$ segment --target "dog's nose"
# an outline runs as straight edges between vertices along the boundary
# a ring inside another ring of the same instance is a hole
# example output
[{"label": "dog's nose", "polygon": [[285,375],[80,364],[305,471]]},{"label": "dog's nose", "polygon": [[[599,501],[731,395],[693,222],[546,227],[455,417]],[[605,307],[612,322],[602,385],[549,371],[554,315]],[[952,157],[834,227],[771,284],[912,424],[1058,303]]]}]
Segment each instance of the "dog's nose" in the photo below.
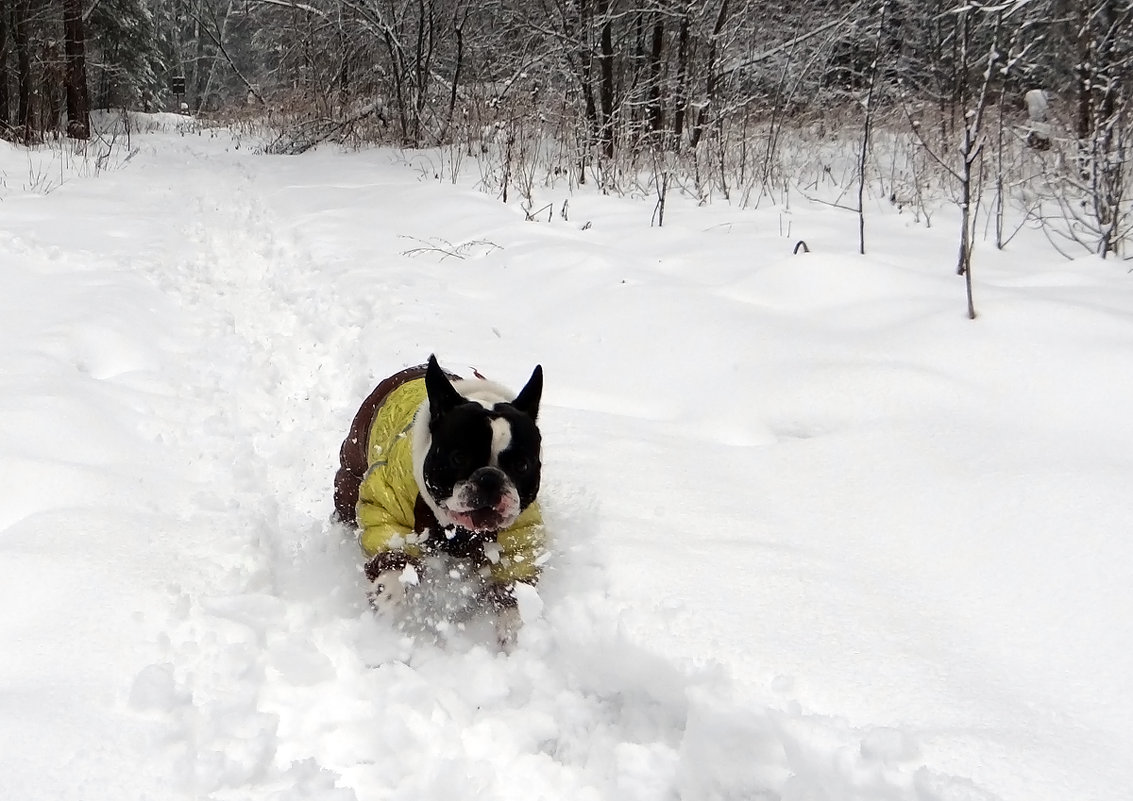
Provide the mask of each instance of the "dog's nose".
[{"label": "dog's nose", "polygon": [[499,469],[492,467],[484,467],[475,471],[470,478],[481,496],[494,500],[503,491],[505,476]]}]

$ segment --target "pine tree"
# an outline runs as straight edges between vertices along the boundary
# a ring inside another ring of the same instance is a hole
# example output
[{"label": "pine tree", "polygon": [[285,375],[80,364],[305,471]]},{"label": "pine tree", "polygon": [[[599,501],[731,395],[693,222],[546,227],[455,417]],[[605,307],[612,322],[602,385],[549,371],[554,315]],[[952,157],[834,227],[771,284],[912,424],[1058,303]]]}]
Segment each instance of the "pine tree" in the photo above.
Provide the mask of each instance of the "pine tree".
[{"label": "pine tree", "polygon": [[158,108],[164,90],[166,67],[160,49],[153,16],[144,0],[101,0],[94,8],[89,17],[89,38],[91,57],[90,75],[95,107],[134,107],[149,111]]}]

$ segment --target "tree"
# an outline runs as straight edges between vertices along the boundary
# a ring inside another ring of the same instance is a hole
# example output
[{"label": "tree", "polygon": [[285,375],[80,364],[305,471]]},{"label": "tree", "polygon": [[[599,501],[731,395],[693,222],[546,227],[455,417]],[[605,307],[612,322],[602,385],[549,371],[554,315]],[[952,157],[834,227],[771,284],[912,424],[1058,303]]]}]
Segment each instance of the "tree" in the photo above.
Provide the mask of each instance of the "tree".
[{"label": "tree", "polygon": [[1079,79],[1078,93],[1077,132],[1083,174],[1088,182],[1088,193],[1098,236],[1097,253],[1103,257],[1117,251],[1122,237],[1121,220],[1128,176],[1126,166],[1131,136],[1129,116],[1127,111],[1129,88],[1127,76],[1133,62],[1133,4],[1126,0],[1078,0],[1076,17],[1079,61],[1075,68]]},{"label": "tree", "polygon": [[922,127],[914,122],[914,128],[921,142],[956,185],[961,221],[956,271],[965,281],[968,318],[976,318],[972,279],[972,253],[975,240],[975,221],[981,195],[979,181],[986,137],[984,121],[1003,55],[1001,39],[1006,20],[1023,7],[1027,0],[1015,0],[1013,4],[983,5],[965,0],[957,0],[957,5],[948,11],[952,23],[951,42],[954,61],[952,67],[957,79],[954,86],[954,116],[958,111],[960,130],[955,160],[949,156],[952,151],[945,137],[938,150],[926,139]]},{"label": "tree", "polygon": [[13,42],[16,53],[18,92],[17,116],[16,120],[21,140],[26,144],[31,142],[36,135],[36,128],[32,107],[33,82],[31,57],[32,0],[14,0],[12,11],[12,24]]},{"label": "tree", "polygon": [[9,78],[9,66],[10,38],[9,33],[11,14],[10,0],[0,0],[0,135],[6,133],[10,127],[11,120],[10,113]]},{"label": "tree", "polygon": [[160,47],[160,41],[153,16],[143,0],[101,0],[90,8],[87,19],[88,71],[93,106],[97,108],[124,107],[150,111],[155,109],[166,88],[162,79],[168,68]]},{"label": "tree", "polygon": [[865,255],[865,228],[864,197],[866,186],[866,171],[871,132],[874,124],[875,102],[881,56],[890,4],[890,0],[882,0],[876,10],[877,27],[872,54],[867,70],[862,135],[858,164],[858,179],[857,210],[859,221],[859,253]]},{"label": "tree", "polygon": [[65,62],[65,81],[67,117],[67,136],[76,139],[87,139],[90,135],[90,101],[87,81],[85,52],[86,42],[84,29],[82,0],[62,0]]}]

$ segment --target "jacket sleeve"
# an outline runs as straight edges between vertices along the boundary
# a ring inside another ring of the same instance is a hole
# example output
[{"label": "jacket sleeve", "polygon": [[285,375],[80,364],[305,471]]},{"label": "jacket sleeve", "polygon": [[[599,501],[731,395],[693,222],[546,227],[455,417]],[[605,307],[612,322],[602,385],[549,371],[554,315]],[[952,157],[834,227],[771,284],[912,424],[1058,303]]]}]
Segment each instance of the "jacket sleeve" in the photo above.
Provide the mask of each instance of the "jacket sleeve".
[{"label": "jacket sleeve", "polygon": [[498,535],[497,541],[500,547],[499,559],[491,564],[490,570],[494,581],[501,584],[508,584],[518,581],[532,584],[538,577],[540,570],[539,560],[545,551],[545,534],[544,527],[538,506],[533,504],[521,514],[513,526]]},{"label": "jacket sleeve", "polygon": [[382,471],[370,471],[361,484],[357,509],[357,523],[360,529],[360,544],[368,556],[383,552],[402,551],[414,557],[421,555],[413,530],[413,518],[411,509],[407,512],[397,501],[397,496],[386,481]]}]

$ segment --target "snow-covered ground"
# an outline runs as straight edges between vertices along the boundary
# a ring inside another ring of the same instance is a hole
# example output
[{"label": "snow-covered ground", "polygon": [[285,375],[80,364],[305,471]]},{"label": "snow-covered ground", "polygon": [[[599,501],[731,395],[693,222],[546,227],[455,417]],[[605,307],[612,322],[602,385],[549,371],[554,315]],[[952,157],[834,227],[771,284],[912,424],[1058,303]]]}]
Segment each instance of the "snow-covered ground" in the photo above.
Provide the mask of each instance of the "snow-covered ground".
[{"label": "snow-covered ground", "polygon": [[[663,229],[651,228],[652,201],[541,189],[557,213],[537,223],[464,182],[436,181],[431,157],[383,150],[267,158],[226,133],[180,132],[168,123],[93,170],[88,162],[0,146],[0,798],[22,801],[88,799],[533,799],[870,801],[1119,801],[1133,784],[1133,278],[1119,261],[1063,261],[1036,236],[976,252],[978,321],[966,320],[962,283],[953,273],[956,230],[943,210],[929,230],[888,209],[869,219],[870,255],[856,257],[856,217],[826,206],[747,209],[670,200]],[[555,545],[534,616],[509,655],[467,634],[441,641],[399,633],[366,609],[356,544],[327,521],[338,445],[359,402],[378,379],[433,352],[450,368],[520,385],[537,361],[546,370],[544,502]],[[813,252],[790,255],[799,237]]]}]

